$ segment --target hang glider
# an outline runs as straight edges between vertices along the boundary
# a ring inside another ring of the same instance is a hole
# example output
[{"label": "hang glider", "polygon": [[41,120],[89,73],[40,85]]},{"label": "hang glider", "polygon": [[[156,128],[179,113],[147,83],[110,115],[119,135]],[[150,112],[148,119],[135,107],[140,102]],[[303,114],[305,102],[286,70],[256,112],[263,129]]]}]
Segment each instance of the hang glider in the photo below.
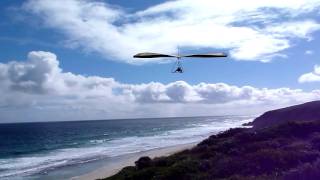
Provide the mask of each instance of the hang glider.
[{"label": "hang glider", "polygon": [[145,53],[139,53],[133,56],[135,58],[153,58],[170,57],[180,58],[185,57],[191,57],[206,58],[210,58],[223,57],[227,57],[227,54],[225,53],[216,53],[200,54],[183,55],[173,55],[163,54],[147,52],[143,52]]},{"label": "hang glider", "polygon": [[184,71],[182,67],[181,59],[184,58],[217,58],[225,57],[229,56],[225,53],[220,53],[222,52],[216,53],[197,54],[184,55],[180,55],[178,52],[178,55],[172,55],[156,53],[149,52],[145,52],[143,53],[139,53],[133,56],[135,58],[177,58],[174,68],[172,69],[172,73],[183,73]]}]

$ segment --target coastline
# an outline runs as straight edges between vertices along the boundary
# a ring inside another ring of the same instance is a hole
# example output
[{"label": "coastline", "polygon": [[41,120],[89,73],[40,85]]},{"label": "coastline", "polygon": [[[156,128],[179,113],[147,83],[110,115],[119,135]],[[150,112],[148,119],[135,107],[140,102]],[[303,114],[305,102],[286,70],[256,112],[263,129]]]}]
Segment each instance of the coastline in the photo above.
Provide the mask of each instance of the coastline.
[{"label": "coastline", "polygon": [[98,168],[88,173],[70,178],[72,180],[92,180],[104,178],[109,177],[115,174],[125,167],[134,165],[134,162],[138,160],[140,157],[144,156],[148,156],[151,158],[166,156],[168,156],[181,151],[192,148],[193,147],[199,143],[200,142],[196,142],[192,143],[184,144],[154,149],[125,155],[117,158],[112,162],[107,163],[101,167]]}]

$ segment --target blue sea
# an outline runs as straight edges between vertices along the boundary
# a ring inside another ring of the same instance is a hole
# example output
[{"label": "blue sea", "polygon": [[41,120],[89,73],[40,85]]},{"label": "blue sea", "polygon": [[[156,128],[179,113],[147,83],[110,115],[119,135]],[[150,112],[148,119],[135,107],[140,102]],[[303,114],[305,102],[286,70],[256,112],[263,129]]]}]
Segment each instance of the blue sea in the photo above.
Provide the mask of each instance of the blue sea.
[{"label": "blue sea", "polygon": [[22,123],[0,124],[0,179],[67,179],[77,175],[87,173],[103,163],[105,163],[113,158],[124,156],[129,154],[177,145],[192,143],[201,141],[211,135],[232,127],[237,127],[244,123],[253,119],[253,116],[216,116],[214,117],[192,117],[170,118],[133,119],[113,120],[86,121],[58,122]]}]

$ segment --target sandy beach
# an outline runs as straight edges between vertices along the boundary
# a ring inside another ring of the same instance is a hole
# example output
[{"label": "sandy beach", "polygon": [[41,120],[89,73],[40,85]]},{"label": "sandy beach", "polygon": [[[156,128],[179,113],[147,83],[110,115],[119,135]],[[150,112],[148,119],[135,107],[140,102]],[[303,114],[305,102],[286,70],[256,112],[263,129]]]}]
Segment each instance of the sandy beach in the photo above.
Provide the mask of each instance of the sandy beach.
[{"label": "sandy beach", "polygon": [[140,157],[144,156],[148,156],[152,158],[156,157],[167,156],[186,149],[190,149],[198,143],[188,143],[190,144],[186,144],[173,146],[162,148],[155,149],[147,151],[129,154],[116,159],[112,162],[110,162],[103,166],[89,173],[71,178],[73,180],[92,180],[96,179],[105,178],[113,175],[120,171],[123,167],[134,165],[134,162],[138,160]]}]

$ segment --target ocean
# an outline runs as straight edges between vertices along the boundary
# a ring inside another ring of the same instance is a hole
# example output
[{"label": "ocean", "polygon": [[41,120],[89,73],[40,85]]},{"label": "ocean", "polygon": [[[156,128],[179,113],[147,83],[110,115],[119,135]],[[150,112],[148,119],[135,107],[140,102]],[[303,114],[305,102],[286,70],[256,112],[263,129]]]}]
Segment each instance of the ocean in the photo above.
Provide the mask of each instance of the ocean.
[{"label": "ocean", "polygon": [[127,155],[131,153],[141,152],[153,149],[198,142],[208,137],[209,135],[217,133],[232,127],[236,127],[255,118],[251,116],[215,116],[213,117],[192,117],[170,118],[133,119],[113,120],[85,121],[59,122],[21,123],[0,124],[0,179],[67,179],[74,176],[87,173],[110,159]]}]

